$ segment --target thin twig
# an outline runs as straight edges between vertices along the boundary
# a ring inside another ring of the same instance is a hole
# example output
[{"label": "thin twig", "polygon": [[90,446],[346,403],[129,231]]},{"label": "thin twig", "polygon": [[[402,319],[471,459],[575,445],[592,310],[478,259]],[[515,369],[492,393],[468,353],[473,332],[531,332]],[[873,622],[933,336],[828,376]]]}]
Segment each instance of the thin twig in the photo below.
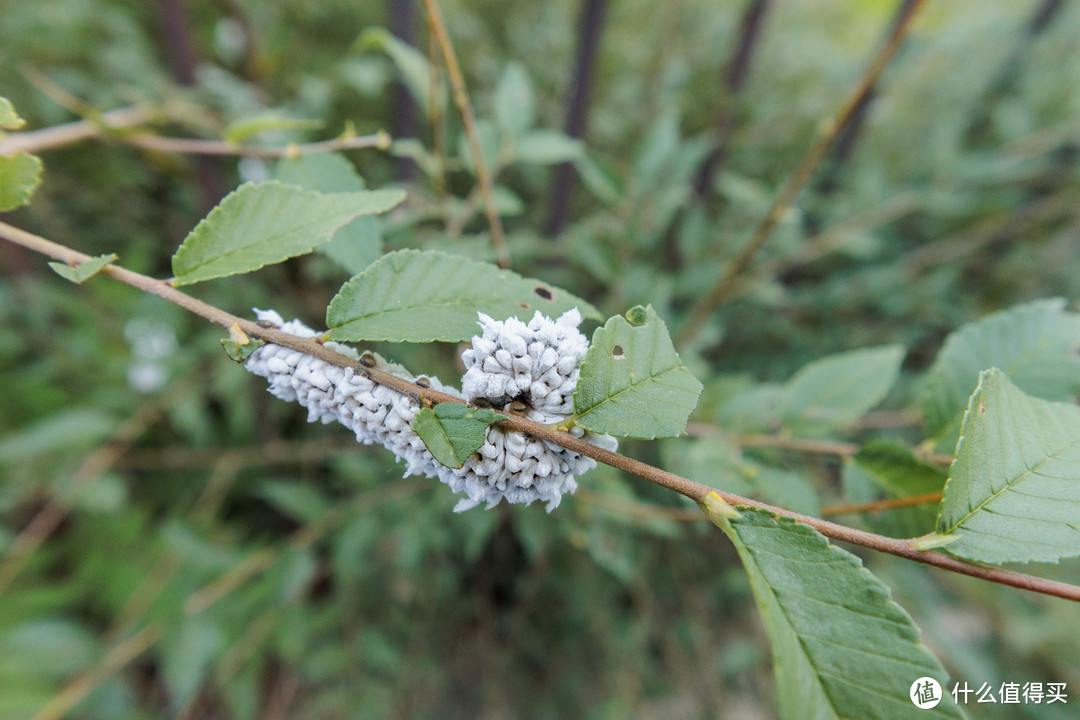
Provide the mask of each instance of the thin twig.
[{"label": "thin twig", "polygon": [[[828,537],[993,582],[1080,602],[1080,587],[997,568],[968,563],[938,552],[917,550],[915,540],[890,538],[797,513],[712,488],[634,459],[600,448],[557,427],[512,416],[498,424],[570,450],[679,493],[699,503],[714,492],[729,504],[761,509],[802,522]],[[379,369],[357,364],[355,360],[332,350],[314,339],[306,339],[235,316],[177,290],[165,282],[113,265],[107,265],[101,272],[120,281],[171,302],[224,328],[236,325],[250,336],[299,351],[340,367],[350,367],[373,381],[426,405],[447,402],[464,403],[460,398],[425,387]],[[90,256],[0,222],[0,237],[73,266],[89,260]]]},{"label": "thin twig", "polygon": [[271,158],[295,157],[301,155],[369,148],[386,149],[390,147],[392,141],[390,135],[382,130],[372,135],[356,136],[345,136],[325,141],[279,146],[264,146],[246,145],[202,139],[165,137],[149,134],[119,135],[117,139],[144,149],[163,152],[213,155],[253,156]]},{"label": "thin twig", "polygon": [[99,138],[111,131],[142,125],[153,121],[161,116],[161,110],[146,106],[135,106],[105,112],[93,119],[86,119],[32,131],[9,134],[0,140],[0,156],[8,156],[20,151],[31,153],[36,153],[94,138]]},{"label": "thin twig", "polygon": [[916,0],[907,7],[904,15],[896,20],[891,34],[845,103],[835,117],[822,126],[818,138],[783,185],[769,209],[747,242],[725,266],[724,271],[713,289],[696,304],[677,338],[677,345],[685,346],[696,338],[710,316],[727,298],[740,276],[750,265],[784,215],[804,188],[821,162],[826,156],[841,129],[859,106],[864,96],[870,92],[882,72],[896,51],[911,25],[911,21],[926,0]]},{"label": "thin twig", "polygon": [[942,492],[932,492],[919,495],[897,498],[889,498],[880,500],[857,503],[847,503],[822,506],[820,512],[824,516],[844,515],[866,513],[905,507],[939,502],[942,498]]},{"label": "thin twig", "polygon": [[495,205],[492,181],[485,160],[474,113],[461,70],[440,10],[436,0],[424,0],[431,31],[441,49],[453,91],[454,100],[462,116],[464,127],[490,227],[491,238],[499,267],[506,269],[511,266],[511,259],[500,218]]},{"label": "thin twig", "polygon": [[[715,425],[698,422],[689,422],[686,428],[687,436],[710,437],[726,441],[741,448],[753,447],[768,448],[811,454],[833,455],[842,458],[854,457],[859,451],[861,447],[855,443],[838,441],[791,437],[783,435],[753,434],[732,434]],[[952,454],[922,452],[916,450],[915,455],[923,461],[943,465],[950,465],[954,459]]]}]

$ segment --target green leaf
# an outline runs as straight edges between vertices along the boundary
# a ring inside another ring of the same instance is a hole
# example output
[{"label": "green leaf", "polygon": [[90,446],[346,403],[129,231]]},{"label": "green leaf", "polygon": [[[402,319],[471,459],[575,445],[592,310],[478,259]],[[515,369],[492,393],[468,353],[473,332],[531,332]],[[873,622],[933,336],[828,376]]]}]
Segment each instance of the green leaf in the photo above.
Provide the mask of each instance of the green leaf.
[{"label": "green leaf", "polygon": [[544,165],[561,163],[575,160],[582,156],[583,150],[581,142],[560,132],[551,130],[534,130],[518,139],[514,146],[514,157],[517,162]]},{"label": "green leaf", "polygon": [[0,128],[8,130],[16,130],[25,126],[25,120],[18,115],[12,104],[6,97],[0,96]]},{"label": "green leaf", "polygon": [[992,369],[981,374],[963,421],[956,457],[945,488],[936,531],[943,535],[959,533],[961,538],[947,547],[947,551],[963,558],[988,563],[1039,561],[1054,562],[1061,558],[1080,555],[1080,431],[1080,408],[1072,404],[1056,403],[1029,396],[1012,384],[1003,371]]},{"label": "green leaf", "polygon": [[292,158],[281,158],[274,168],[273,178],[282,183],[321,193],[353,193],[365,189],[363,180],[356,170],[352,162],[340,153],[311,153]]},{"label": "green leaf", "polygon": [[956,433],[964,410],[981,371],[994,367],[1001,369],[1023,392],[1050,400],[1068,400],[1080,392],[1080,314],[1065,312],[1065,301],[1061,299],[1045,299],[1025,304],[997,313],[965,326],[950,335],[935,360],[924,382],[920,399],[928,434],[934,437],[941,437]]},{"label": "green leaf", "polygon": [[353,45],[353,49],[360,52],[374,50],[384,52],[397,67],[402,74],[404,83],[414,100],[423,110],[426,115],[430,115],[430,92],[431,72],[427,57],[415,48],[401,41],[385,28],[373,28],[363,32]]},{"label": "green leaf", "polygon": [[811,363],[799,370],[785,386],[780,412],[786,425],[805,433],[820,434],[855,421],[880,402],[895,382],[905,352],[901,346],[893,345],[884,347],[858,350],[831,356]]},{"label": "green leaf", "polygon": [[231,193],[189,234],[173,257],[174,285],[183,285],[214,278],[248,272],[306,252],[329,241],[336,230],[356,216],[386,211],[405,199],[404,191],[386,190],[326,194],[313,192],[272,181],[256,185],[247,183]]},{"label": "green leaf", "polygon": [[506,133],[516,136],[528,130],[534,123],[536,101],[532,83],[527,72],[521,63],[513,61],[506,66],[495,87],[493,101],[494,118],[499,127]]},{"label": "green leaf", "polygon": [[[364,182],[352,163],[339,153],[320,153],[279,160],[273,176],[280,182],[323,193],[356,192],[364,190]],[[328,257],[352,275],[359,273],[378,259],[382,252],[381,221],[370,215],[356,218],[336,231],[329,242],[315,249]]]},{"label": "green leaf", "polygon": [[930,711],[917,708],[908,696],[912,683],[923,675],[937,679],[944,689],[948,687],[946,670],[919,640],[919,631],[905,611],[891,599],[890,590],[865,568],[858,557],[832,545],[811,527],[753,508],[737,506],[741,519],[715,519],[732,541],[749,575],[752,590],[772,645],[780,717],[786,720],[858,718],[862,720],[891,720],[964,717],[945,690],[942,702]]},{"label": "green leaf", "polygon": [[476,335],[477,311],[497,318],[516,316],[529,319],[537,309],[551,318],[577,306],[584,317],[601,317],[593,306],[563,290],[468,258],[429,251],[403,250],[386,254],[366,270],[345,284],[331,302],[327,311],[328,339],[341,341],[378,340],[402,342],[461,341]]},{"label": "green leaf", "polygon": [[638,307],[627,313],[640,323],[633,324],[622,316],[614,316],[595,332],[581,368],[580,377],[574,396],[574,411],[577,424],[599,433],[642,438],[675,437],[682,433],[703,386],[683,365],[673,346],[666,325],[649,305],[641,316]]},{"label": "green leaf", "polygon": [[31,197],[41,181],[42,163],[38,157],[21,151],[9,156],[0,156],[0,213],[15,209],[29,203]]},{"label": "green leaf", "polygon": [[411,426],[437,461],[448,467],[459,468],[463,466],[466,459],[485,443],[487,426],[508,417],[497,414],[492,410],[469,407],[462,403],[438,403],[432,408],[422,408],[413,419]]},{"label": "green leaf", "polygon": [[49,267],[60,276],[75,283],[80,284],[98,273],[107,265],[117,260],[118,256],[114,253],[106,255],[100,255],[92,258],[74,267],[61,262],[48,262]]},{"label": "green leaf", "polygon": [[314,119],[292,118],[271,112],[241,119],[230,124],[224,132],[223,139],[229,144],[239,144],[263,132],[281,130],[295,130],[318,129],[322,128],[324,124],[321,120]]}]

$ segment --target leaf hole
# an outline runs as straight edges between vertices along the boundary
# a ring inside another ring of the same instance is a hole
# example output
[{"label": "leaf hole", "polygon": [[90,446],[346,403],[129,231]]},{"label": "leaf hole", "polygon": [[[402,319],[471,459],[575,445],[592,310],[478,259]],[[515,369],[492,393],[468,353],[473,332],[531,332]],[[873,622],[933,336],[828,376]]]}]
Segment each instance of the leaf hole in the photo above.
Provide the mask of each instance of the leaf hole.
[{"label": "leaf hole", "polygon": [[625,359],[626,357],[624,348],[621,345],[617,344],[612,347],[612,358],[618,360]]},{"label": "leaf hole", "polygon": [[525,302],[521,302],[518,304],[520,308],[524,310],[528,310],[531,309],[531,305]]},{"label": "leaf hole", "polygon": [[553,295],[551,291],[541,286],[534,287],[534,292],[540,297],[545,300],[549,301],[553,301]]}]

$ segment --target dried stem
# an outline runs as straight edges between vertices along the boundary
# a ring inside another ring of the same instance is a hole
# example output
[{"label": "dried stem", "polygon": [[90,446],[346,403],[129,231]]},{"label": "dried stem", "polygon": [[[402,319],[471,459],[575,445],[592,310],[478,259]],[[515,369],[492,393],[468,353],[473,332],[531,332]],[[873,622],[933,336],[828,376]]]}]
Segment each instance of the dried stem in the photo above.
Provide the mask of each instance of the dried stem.
[{"label": "dried stem", "polygon": [[880,500],[856,503],[835,504],[821,507],[820,511],[823,516],[843,515],[866,513],[924,504],[939,502],[942,498],[941,491],[900,498],[889,498]]},{"label": "dried stem", "polygon": [[864,74],[853,92],[835,117],[822,126],[817,139],[781,188],[768,211],[754,231],[749,240],[726,265],[723,273],[712,290],[696,304],[677,338],[677,345],[685,346],[696,338],[713,312],[727,299],[742,275],[762,248],[783,216],[810,180],[814,172],[830,150],[839,132],[847,123],[848,119],[859,107],[863,99],[872,89],[878,78],[896,51],[911,25],[911,21],[926,0],[916,0],[907,6],[903,15],[896,20],[888,39]]},{"label": "dried stem", "polygon": [[[890,538],[797,513],[712,488],[639,461],[598,447],[555,427],[512,416],[500,424],[583,455],[681,494],[699,503],[714,491],[729,504],[762,509],[806,524],[828,537],[993,582],[1080,602],[1080,587],[1035,577],[1003,569],[968,563],[938,552],[916,549],[915,540]],[[233,315],[178,291],[167,283],[114,265],[108,265],[101,272],[120,281],[171,302],[224,328],[236,325],[250,336],[299,351],[340,367],[351,367],[371,380],[425,404],[463,401],[459,398],[424,387],[376,368],[368,368],[312,339],[304,339]],[[77,265],[88,260],[89,256],[1,222],[0,236],[22,246],[71,265]]]},{"label": "dried stem", "polygon": [[489,174],[480,140],[474,113],[461,70],[459,65],[440,10],[436,0],[424,0],[431,31],[442,52],[453,91],[453,96],[461,114],[479,186],[481,191],[490,228],[491,238],[499,267],[506,269],[512,265],[500,218],[496,209],[491,175]]},{"label": "dried stem", "polygon": [[[751,447],[770,448],[812,454],[821,454],[847,458],[856,455],[861,447],[857,444],[848,442],[789,437],[782,435],[754,434],[729,434],[719,427],[707,423],[691,422],[686,426],[686,433],[691,436],[711,437],[727,441],[741,448]],[[950,454],[915,451],[915,455],[920,459],[927,462],[942,465],[950,465],[955,457]]]}]

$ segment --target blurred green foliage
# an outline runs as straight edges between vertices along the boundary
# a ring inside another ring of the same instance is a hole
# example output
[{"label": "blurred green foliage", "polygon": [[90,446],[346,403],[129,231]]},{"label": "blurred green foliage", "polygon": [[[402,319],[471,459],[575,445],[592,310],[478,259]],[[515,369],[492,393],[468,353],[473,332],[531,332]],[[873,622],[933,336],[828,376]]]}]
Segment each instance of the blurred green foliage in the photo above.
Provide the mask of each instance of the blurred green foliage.
[{"label": "blurred green foliage", "polygon": [[[736,553],[711,525],[680,522],[630,502],[683,508],[676,497],[602,467],[551,516],[538,506],[451,514],[455,498],[437,482],[401,476],[387,453],[357,446],[340,428],[306,425],[302,409],[269,398],[261,384],[216,351],[221,333],[178,309],[100,277],[75,287],[51,273],[42,259],[4,243],[0,253],[0,549],[10,570],[21,549],[15,538],[42,512],[59,509],[59,525],[0,591],[0,719],[31,717],[75,677],[91,672],[93,689],[72,718],[655,717],[774,717],[769,651]],[[741,433],[783,430],[784,382],[813,360],[862,347],[900,344],[910,350],[885,410],[912,407],[915,374],[926,369],[949,331],[988,312],[1043,296],[1079,297],[1080,8],[1067,3],[1037,35],[1026,25],[1042,2],[930,4],[885,75],[850,157],[832,156],[761,254],[767,272],[720,312],[681,357],[707,387],[693,420]],[[618,2],[609,7],[584,145],[562,137],[578,4],[457,1],[442,4],[477,110],[517,271],[574,292],[610,315],[650,302],[675,330],[766,211],[773,193],[857,80],[894,12],[894,3],[785,0],[770,7],[744,92],[730,98],[718,82],[738,34],[740,4]],[[321,1],[186,3],[186,22],[198,61],[195,85],[179,87],[167,61],[177,30],[158,12],[165,3],[93,0],[5,3],[0,28],[0,90],[34,129],[69,121],[73,116],[31,80],[35,70],[98,110],[148,102],[185,108],[166,128],[169,134],[214,137],[267,113],[322,122],[323,130],[275,125],[251,140],[275,145],[397,127],[401,58],[355,39],[390,22],[386,4]],[[166,278],[173,250],[224,190],[275,173],[273,161],[227,158],[203,162],[97,140],[44,152],[44,181],[30,206],[6,216],[14,224],[93,255],[116,252],[125,267]],[[924,629],[926,641],[960,681],[1066,682],[1080,694],[1080,615],[1068,604],[873,555],[867,561]],[[369,188],[400,185],[410,192],[405,207],[380,219],[384,250],[421,246],[491,260],[485,222],[470,201],[471,165],[452,103],[444,103],[448,194],[438,195],[438,148],[422,118],[417,142],[348,154]],[[854,463],[694,437],[624,445],[625,451],[708,484],[809,512],[826,503],[893,495],[868,457]],[[349,273],[317,255],[198,288],[198,297],[236,313],[264,306],[321,326],[327,303]],[[557,239],[542,238],[553,163],[568,159],[579,169],[570,227]],[[694,173],[715,143],[714,118],[729,103],[737,119],[725,163],[704,203],[694,200]],[[377,350],[414,370],[453,380],[459,373],[453,346],[382,345]],[[973,718],[1070,718],[1071,705],[968,706]],[[827,427],[829,439],[884,438],[911,446],[925,437],[917,426],[878,430]],[[109,666],[116,644],[149,626],[161,639],[121,668]],[[933,517],[866,515],[867,527],[915,533]],[[835,225],[838,249],[793,263]],[[1076,581],[1075,561],[1044,572]],[[416,159],[404,181],[395,155]]]}]

